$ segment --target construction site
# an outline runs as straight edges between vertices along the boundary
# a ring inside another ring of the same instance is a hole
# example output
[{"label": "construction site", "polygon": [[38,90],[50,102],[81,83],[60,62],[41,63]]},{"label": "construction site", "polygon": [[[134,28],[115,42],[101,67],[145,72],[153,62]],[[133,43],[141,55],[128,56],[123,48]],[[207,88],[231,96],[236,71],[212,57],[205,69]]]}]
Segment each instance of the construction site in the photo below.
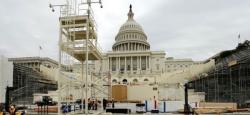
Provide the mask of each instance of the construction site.
[{"label": "construction site", "polygon": [[203,61],[194,61],[187,59],[179,59],[166,58],[164,51],[151,51],[146,34],[142,28],[134,19],[134,14],[132,5],[129,6],[128,18],[125,23],[121,26],[115,40],[113,47],[113,51],[105,53],[101,48],[98,42],[98,32],[97,25],[92,7],[102,7],[102,0],[66,0],[64,4],[49,4],[49,8],[54,12],[59,12],[59,34],[58,45],[58,62],[49,58],[37,57],[9,58],[8,61],[13,64],[13,86],[7,86],[5,97],[6,97],[5,107],[12,105],[23,108],[16,111],[27,115],[38,114],[86,114],[104,115],[121,114],[221,114],[225,113],[230,114],[250,114],[250,42],[247,40],[232,50],[223,51]]},{"label": "construction site", "polygon": [[14,63],[13,64],[13,87],[11,87],[9,98],[10,96],[13,103],[27,105],[33,104],[33,94],[36,93],[48,93],[48,91],[53,91],[57,90],[57,82],[53,79],[49,78],[41,72],[40,66],[45,66],[46,62],[52,69],[53,65],[55,68],[57,63],[51,60],[45,59],[47,58],[42,59],[42,58],[37,57],[35,58],[10,58],[9,61]]},{"label": "construction site", "polygon": [[221,52],[211,58],[215,59],[215,67],[212,69],[207,73],[201,76],[200,76],[189,82],[190,86],[194,89],[195,92],[205,92],[205,101],[210,102],[236,102],[238,105],[238,107],[249,107],[249,101],[250,95],[249,91],[250,83],[249,79],[250,73],[249,63],[250,61],[250,45],[249,41],[245,41],[244,43],[240,43],[235,49]]}]

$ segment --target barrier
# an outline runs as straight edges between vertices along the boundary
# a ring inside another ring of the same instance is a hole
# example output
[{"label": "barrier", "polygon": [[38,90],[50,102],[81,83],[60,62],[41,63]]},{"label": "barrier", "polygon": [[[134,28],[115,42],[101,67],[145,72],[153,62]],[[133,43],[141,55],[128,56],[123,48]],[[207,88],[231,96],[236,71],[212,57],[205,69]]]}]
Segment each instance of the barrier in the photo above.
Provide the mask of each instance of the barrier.
[{"label": "barrier", "polygon": [[120,113],[127,114],[131,113],[131,110],[126,108],[108,108],[107,107],[106,112],[116,113]]},{"label": "barrier", "polygon": [[136,106],[136,113],[145,113],[146,112],[145,109],[145,104],[143,103],[137,103]]}]

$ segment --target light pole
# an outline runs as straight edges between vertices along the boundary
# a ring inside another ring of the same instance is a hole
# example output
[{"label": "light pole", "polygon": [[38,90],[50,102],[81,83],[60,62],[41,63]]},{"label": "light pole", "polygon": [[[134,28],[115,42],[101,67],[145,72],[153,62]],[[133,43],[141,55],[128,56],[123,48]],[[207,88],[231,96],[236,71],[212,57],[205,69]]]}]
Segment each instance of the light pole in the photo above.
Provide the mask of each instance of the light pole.
[{"label": "light pole", "polygon": [[[58,92],[57,90],[58,102],[58,115],[60,115],[61,103],[61,97],[60,92],[61,94],[61,87],[60,89],[61,85],[60,77],[61,75],[61,64],[62,60],[61,56],[62,56],[61,48],[62,40],[61,41],[62,37],[62,33],[61,35],[62,31],[62,28],[60,28],[59,31],[59,39],[58,43],[59,47],[59,52],[58,56],[59,54],[58,67],[57,80],[58,90],[57,88]],[[51,8],[53,13],[54,11],[55,13],[55,9],[53,8],[58,7],[60,8],[60,13],[61,15],[61,11],[62,7],[66,7],[68,5],[55,5],[49,4],[49,8]]]},{"label": "light pole", "polygon": [[89,28],[90,12],[91,5],[92,3],[96,3],[100,4],[100,7],[103,8],[101,0],[100,0],[97,2],[91,0],[87,0],[87,2],[81,4],[87,4],[87,24],[86,39],[86,58],[85,63],[86,61],[86,66],[85,70],[86,68],[85,83],[85,96],[86,94],[85,99],[85,114],[88,115],[88,59],[89,61],[88,52],[89,52],[88,49],[89,33]]}]

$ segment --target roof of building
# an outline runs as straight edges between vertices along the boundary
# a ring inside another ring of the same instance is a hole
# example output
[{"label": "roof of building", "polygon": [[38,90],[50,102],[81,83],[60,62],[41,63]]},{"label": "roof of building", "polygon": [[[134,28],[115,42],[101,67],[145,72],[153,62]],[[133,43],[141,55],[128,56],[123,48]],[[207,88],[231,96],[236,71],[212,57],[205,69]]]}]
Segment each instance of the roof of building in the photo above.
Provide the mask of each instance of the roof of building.
[{"label": "roof of building", "polygon": [[14,62],[21,62],[24,61],[22,62],[30,61],[28,62],[33,61],[46,61],[56,64],[58,64],[58,62],[54,60],[47,57],[20,57],[16,58],[10,58],[7,60]]}]

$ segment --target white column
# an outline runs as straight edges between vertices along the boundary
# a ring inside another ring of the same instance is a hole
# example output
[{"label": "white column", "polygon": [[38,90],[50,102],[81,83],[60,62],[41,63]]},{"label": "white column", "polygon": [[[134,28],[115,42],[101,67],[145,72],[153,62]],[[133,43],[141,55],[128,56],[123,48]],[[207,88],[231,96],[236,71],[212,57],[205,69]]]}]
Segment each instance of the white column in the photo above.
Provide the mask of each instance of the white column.
[{"label": "white column", "polygon": [[132,50],[130,48],[130,43],[128,43],[128,50]]},{"label": "white column", "polygon": [[131,60],[130,65],[130,71],[131,73],[133,69],[133,65],[132,60],[133,60],[132,56],[129,58],[131,58],[130,62]]},{"label": "white column", "polygon": [[124,57],[125,59],[125,69],[124,67],[126,73],[127,69],[127,65],[126,60],[126,56]]},{"label": "white column", "polygon": [[127,52],[129,49],[129,43],[127,43]]},{"label": "white column", "polygon": [[132,45],[130,41],[129,45],[129,49],[132,50]]},{"label": "white column", "polygon": [[126,52],[127,49],[127,44],[124,44],[124,48]]},{"label": "white column", "polygon": [[118,57],[116,57],[116,71],[119,71],[119,68],[118,65],[119,67],[118,62]]},{"label": "white column", "polygon": [[136,56],[137,66],[137,70],[139,70],[139,56]]},{"label": "white column", "polygon": [[148,60],[148,69],[151,70],[151,57],[149,55]]},{"label": "white column", "polygon": [[135,42],[135,49],[133,50],[137,50],[137,44]]},{"label": "white column", "polygon": [[108,68],[110,72],[110,58],[108,56]]},{"label": "white column", "polygon": [[135,50],[135,43],[133,43],[133,50]]},{"label": "white column", "polygon": [[136,50],[136,43],[133,43],[133,50]]},{"label": "white column", "polygon": [[140,70],[142,70],[141,65],[142,64],[141,61],[141,55],[140,58]]},{"label": "white column", "polygon": [[126,44],[123,44],[124,50],[125,52],[126,50]]},{"label": "white column", "polygon": [[113,66],[112,61],[112,56],[110,59],[111,69],[111,71],[113,71],[112,68],[112,64]]},{"label": "white column", "polygon": [[147,65],[148,61],[148,56],[146,56],[146,70],[148,70],[148,63]]},{"label": "white column", "polygon": [[129,43],[127,43],[127,52],[129,49]]},{"label": "white column", "polygon": [[134,44],[130,43],[130,48],[131,52],[133,49],[133,45]]},{"label": "white column", "polygon": [[121,65],[120,60],[120,56],[119,59],[118,64],[119,62],[118,67],[119,72],[120,70],[120,63]]}]

